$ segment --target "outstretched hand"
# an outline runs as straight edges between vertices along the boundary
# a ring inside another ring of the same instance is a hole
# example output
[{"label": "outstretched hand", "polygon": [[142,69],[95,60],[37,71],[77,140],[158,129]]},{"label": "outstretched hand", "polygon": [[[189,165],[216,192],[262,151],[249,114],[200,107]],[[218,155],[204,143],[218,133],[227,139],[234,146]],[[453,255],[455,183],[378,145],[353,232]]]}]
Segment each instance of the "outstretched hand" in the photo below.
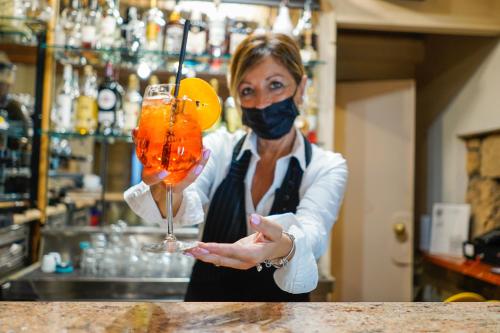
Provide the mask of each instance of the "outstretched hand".
[{"label": "outstretched hand", "polygon": [[199,242],[198,246],[192,249],[186,251],[186,255],[191,255],[197,259],[214,265],[246,270],[257,265],[267,259],[274,259],[286,256],[290,251],[292,247],[292,243],[291,238],[284,236],[282,226],[256,214],[252,214],[250,218],[250,225],[256,232],[231,244],[223,243],[209,243]]}]

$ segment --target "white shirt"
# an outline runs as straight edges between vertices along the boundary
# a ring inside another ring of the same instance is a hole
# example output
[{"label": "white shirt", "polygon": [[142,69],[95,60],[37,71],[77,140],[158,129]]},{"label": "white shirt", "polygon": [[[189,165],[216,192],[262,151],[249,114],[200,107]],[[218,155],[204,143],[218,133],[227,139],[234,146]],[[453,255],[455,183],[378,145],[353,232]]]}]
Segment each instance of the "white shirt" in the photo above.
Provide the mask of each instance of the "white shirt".
[{"label": "white shirt", "polygon": [[[312,144],[312,156],[310,164],[306,169],[304,143],[302,135],[297,131],[297,136],[290,154],[279,159],[276,163],[273,183],[258,204],[254,207],[251,194],[252,181],[257,163],[260,159],[257,149],[257,136],[251,131],[244,142],[238,159],[248,148],[252,154],[245,180],[246,215],[257,213],[281,225],[284,230],[294,235],[296,248],[294,256],[287,266],[275,271],[274,280],[281,289],[290,293],[306,293],[315,289],[318,281],[318,269],[316,260],[325,252],[330,231],[337,218],[342,201],[348,174],[346,161],[340,154],[327,151]],[[190,225],[203,223],[210,202],[216,190],[229,171],[234,147],[244,133],[240,132],[232,134],[222,129],[204,137],[203,142],[205,147],[211,150],[211,155],[203,171],[194,183],[184,190],[182,203],[173,222],[180,225]],[[299,191],[300,202],[295,214],[290,213],[268,216],[274,201],[275,191],[281,184],[288,168],[289,161],[292,156],[296,157],[304,172]],[[141,182],[125,191],[124,198],[133,211],[147,222],[164,222],[147,185]],[[248,226],[249,234],[254,232]]]}]

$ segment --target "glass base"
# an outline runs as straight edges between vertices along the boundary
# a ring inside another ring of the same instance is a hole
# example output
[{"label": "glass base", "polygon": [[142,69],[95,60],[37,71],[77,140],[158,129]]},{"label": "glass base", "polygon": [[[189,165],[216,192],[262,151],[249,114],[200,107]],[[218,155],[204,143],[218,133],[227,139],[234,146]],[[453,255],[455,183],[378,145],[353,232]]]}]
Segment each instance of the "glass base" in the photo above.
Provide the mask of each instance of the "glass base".
[{"label": "glass base", "polygon": [[142,248],[141,246],[142,251],[156,253],[181,253],[185,251],[193,248],[197,246],[197,242],[193,241],[189,241],[167,240],[162,241],[164,242],[159,243],[143,244]]}]

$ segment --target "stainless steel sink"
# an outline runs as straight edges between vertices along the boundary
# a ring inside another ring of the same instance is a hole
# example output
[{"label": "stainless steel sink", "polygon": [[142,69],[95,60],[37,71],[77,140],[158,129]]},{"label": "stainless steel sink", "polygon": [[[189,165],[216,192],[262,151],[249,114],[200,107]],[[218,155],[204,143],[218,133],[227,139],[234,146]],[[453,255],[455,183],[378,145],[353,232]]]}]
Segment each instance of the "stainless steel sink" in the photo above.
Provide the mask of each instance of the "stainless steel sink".
[{"label": "stainless steel sink", "polygon": [[[189,281],[189,278],[130,278],[120,277],[106,278],[82,277],[77,272],[63,275],[40,272],[39,264],[35,264],[20,272],[1,285],[1,300],[39,300],[43,301],[94,300],[123,300],[127,301],[142,300],[182,301]],[[328,294],[332,292],[334,284],[334,279],[321,277],[317,288],[311,295],[311,301],[326,301]]]},{"label": "stainless steel sink", "polygon": [[188,278],[137,278],[115,277],[109,278],[99,277],[88,277],[80,276],[78,271],[64,275],[51,273],[44,273],[39,269],[39,264],[34,264],[2,284],[2,299],[36,300],[46,301],[65,300],[143,300],[147,299],[179,301],[183,299],[189,280]]}]

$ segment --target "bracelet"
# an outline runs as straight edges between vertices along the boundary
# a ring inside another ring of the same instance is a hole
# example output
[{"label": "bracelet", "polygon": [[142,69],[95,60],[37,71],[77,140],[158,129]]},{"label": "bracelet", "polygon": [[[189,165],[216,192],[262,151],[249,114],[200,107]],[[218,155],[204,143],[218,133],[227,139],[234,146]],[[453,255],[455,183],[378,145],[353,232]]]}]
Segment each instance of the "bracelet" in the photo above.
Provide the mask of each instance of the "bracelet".
[{"label": "bracelet", "polygon": [[[281,258],[271,260],[269,259],[264,260],[264,263],[267,268],[274,267],[278,269],[287,266],[288,262],[290,261],[291,257],[294,252],[295,248],[295,237],[291,234],[287,232],[283,232],[283,234],[289,237],[292,242],[292,246],[290,252],[285,256]],[[262,271],[262,266],[263,265],[259,264],[256,267],[258,272]]]}]

